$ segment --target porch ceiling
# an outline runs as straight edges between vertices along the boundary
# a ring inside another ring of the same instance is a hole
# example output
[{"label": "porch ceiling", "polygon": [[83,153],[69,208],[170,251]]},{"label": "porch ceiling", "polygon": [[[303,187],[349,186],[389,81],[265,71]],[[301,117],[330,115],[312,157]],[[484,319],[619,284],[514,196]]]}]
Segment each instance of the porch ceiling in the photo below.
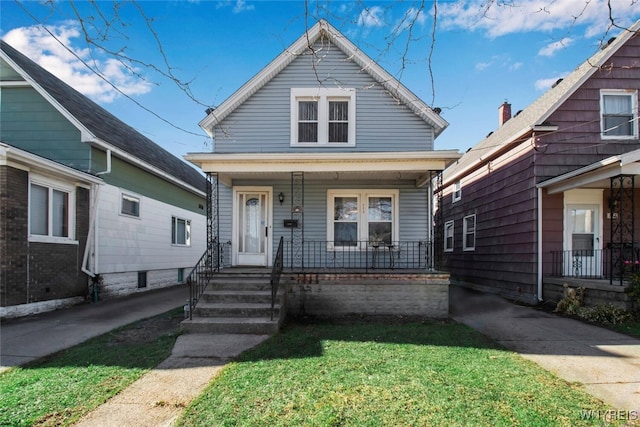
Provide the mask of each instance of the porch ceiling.
[{"label": "porch ceiling", "polygon": [[185,155],[185,159],[200,167],[205,172],[218,173],[221,180],[229,185],[235,180],[254,179],[274,180],[289,179],[291,172],[305,172],[305,179],[331,181],[346,180],[391,181],[410,180],[415,182],[417,186],[423,186],[429,181],[432,171],[441,171],[461,156],[457,151],[429,151],[427,152],[323,153],[266,153],[244,154],[193,153]]}]

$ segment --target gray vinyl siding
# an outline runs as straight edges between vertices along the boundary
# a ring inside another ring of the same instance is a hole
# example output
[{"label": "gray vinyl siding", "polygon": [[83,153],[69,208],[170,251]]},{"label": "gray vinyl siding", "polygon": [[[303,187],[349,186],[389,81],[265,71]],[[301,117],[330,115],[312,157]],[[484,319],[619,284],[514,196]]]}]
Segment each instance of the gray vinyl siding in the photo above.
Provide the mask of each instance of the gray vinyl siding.
[{"label": "gray vinyl siding", "polygon": [[88,171],[90,167],[90,147],[80,141],[80,132],[46,100],[32,88],[22,87],[2,87],[0,93],[0,140],[24,150],[58,162],[82,171]]},{"label": "gray vinyl siding", "polygon": [[[331,46],[328,51],[321,50],[322,60],[313,66],[309,55],[300,56],[228,116],[216,127],[214,150],[218,153],[281,152],[306,152],[319,150],[323,152],[343,152],[412,151],[433,150],[433,129],[404,105],[399,103],[367,73],[362,71],[358,65],[347,59],[346,55],[336,47]],[[356,147],[290,147],[290,88],[310,88],[309,87],[356,88]]]},{"label": "gray vinyl siding", "polygon": [[[428,216],[428,187],[416,188],[413,182],[401,183],[393,186],[373,185],[355,181],[326,182],[322,181],[307,181],[304,188],[304,241],[327,241],[327,190],[350,189],[360,190],[373,189],[399,189],[399,231],[398,235],[400,241],[414,241],[428,239],[428,229],[430,222]],[[284,236],[285,240],[291,239],[291,230],[283,227],[283,220],[291,218],[291,183],[287,180],[269,182],[273,188],[273,253],[275,253],[280,236]],[[230,193],[220,204],[221,220],[221,241],[227,241],[227,230],[230,239],[231,221],[231,198],[230,189],[226,188]],[[264,182],[246,181],[237,181],[233,185],[242,186],[264,185]],[[278,200],[278,195],[281,191],[286,196],[282,207]]]}]

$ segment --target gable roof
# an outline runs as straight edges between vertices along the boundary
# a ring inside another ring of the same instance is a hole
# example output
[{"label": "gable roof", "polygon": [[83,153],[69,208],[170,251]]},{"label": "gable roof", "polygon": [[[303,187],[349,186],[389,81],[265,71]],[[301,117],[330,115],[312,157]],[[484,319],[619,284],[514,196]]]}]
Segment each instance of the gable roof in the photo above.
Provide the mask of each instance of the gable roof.
[{"label": "gable roof", "polygon": [[262,70],[247,82],[198,124],[212,136],[214,127],[239,106],[260,89],[295,59],[304,53],[315,43],[322,38],[325,37],[336,46],[373,78],[377,82],[396,97],[422,119],[433,127],[436,137],[449,125],[446,121],[432,110],[426,103],[419,98],[381,67],[325,20],[320,20]]},{"label": "gable roof", "polygon": [[198,171],[128,125],[91,100],[38,65],[4,41],[0,40],[0,54],[21,76],[80,130],[83,142],[95,143],[106,149],[112,149],[114,154],[174,183],[197,193],[203,193],[206,187],[206,180]]},{"label": "gable roof", "polygon": [[484,162],[494,154],[503,150],[512,143],[520,139],[532,131],[535,126],[542,126],[552,113],[558,108],[577,90],[614,54],[631,38],[637,36],[640,26],[640,20],[633,25],[579,66],[556,85],[550,89],[518,114],[510,119],[463,155],[458,161],[444,171],[443,178],[443,186],[458,179],[467,171]]}]

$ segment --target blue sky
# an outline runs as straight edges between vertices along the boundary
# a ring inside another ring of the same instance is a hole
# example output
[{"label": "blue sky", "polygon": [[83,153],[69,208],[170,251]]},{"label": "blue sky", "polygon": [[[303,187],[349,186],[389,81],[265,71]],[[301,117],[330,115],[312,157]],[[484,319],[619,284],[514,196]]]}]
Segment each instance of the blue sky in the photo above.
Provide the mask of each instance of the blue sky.
[{"label": "blue sky", "polygon": [[[498,106],[507,100],[514,113],[530,104],[554,83],[596,52],[601,42],[615,36],[620,30],[610,27],[607,0],[513,0],[508,2],[466,1],[438,1],[434,34],[434,2],[401,1],[202,1],[140,1],[136,3],[74,2],[75,12],[68,2],[17,2],[1,0],[0,36],[50,71],[177,156],[211,149],[209,140],[197,124],[205,115],[206,107],[219,105],[322,17],[328,21],[432,107],[440,107],[449,126],[436,141],[435,149],[466,151],[498,126]],[[620,26],[628,26],[640,17],[640,5],[633,0],[611,0],[613,20]],[[123,52],[138,61],[127,66],[85,43],[81,28],[104,37],[106,45],[114,52]],[[89,71],[83,62],[100,69],[104,79]],[[414,22],[410,33],[404,24],[409,20]],[[189,84],[182,89],[175,80]],[[71,55],[59,42],[75,52]],[[431,54],[431,73],[427,62]]]}]

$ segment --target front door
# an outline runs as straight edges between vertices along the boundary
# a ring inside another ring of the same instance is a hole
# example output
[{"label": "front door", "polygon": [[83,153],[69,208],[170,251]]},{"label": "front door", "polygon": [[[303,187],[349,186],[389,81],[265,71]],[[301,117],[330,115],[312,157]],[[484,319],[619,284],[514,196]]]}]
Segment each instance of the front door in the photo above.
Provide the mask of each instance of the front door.
[{"label": "front door", "polygon": [[235,189],[234,206],[234,255],[236,265],[268,266],[271,247],[270,201],[271,197],[271,188],[266,189],[262,187],[244,188]]},{"label": "front door", "polygon": [[565,222],[566,226],[564,239],[565,243],[565,253],[564,270],[566,276],[583,277],[600,277],[602,273],[602,256],[600,214],[600,210],[598,205],[583,204],[567,204],[565,212]]}]

